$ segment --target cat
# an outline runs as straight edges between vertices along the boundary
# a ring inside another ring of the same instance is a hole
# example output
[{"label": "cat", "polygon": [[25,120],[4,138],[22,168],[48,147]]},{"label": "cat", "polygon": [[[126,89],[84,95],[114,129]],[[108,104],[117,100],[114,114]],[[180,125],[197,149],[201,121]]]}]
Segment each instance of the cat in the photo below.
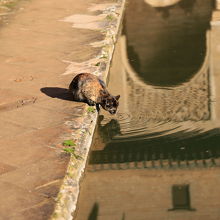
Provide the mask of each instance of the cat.
[{"label": "cat", "polygon": [[98,111],[100,111],[99,106],[100,104],[102,108],[107,111],[111,114],[115,114],[118,108],[120,95],[114,96],[109,93],[104,82],[96,76],[92,74],[88,73],[81,73],[77,75],[76,75],[70,84],[69,87],[70,92],[73,94],[73,99],[76,101],[86,102],[87,104],[91,106],[95,106],[95,104]]}]

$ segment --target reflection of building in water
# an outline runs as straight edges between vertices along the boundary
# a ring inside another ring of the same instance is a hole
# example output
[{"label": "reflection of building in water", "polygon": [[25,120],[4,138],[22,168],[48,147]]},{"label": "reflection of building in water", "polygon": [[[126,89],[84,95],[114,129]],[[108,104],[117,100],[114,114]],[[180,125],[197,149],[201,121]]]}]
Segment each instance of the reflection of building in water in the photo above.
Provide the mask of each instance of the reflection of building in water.
[{"label": "reflection of building in water", "polygon": [[[137,1],[131,1],[128,5],[127,12],[125,16],[126,22],[125,21],[126,45],[128,52],[129,63],[142,80],[151,85],[168,86],[174,86],[185,82],[192,78],[198,71],[204,62],[204,58],[206,53],[206,33],[210,26],[210,20],[212,13],[212,6],[211,1],[206,1],[184,0],[180,2],[172,7],[153,8],[146,4],[141,0],[137,3]],[[165,20],[162,16],[169,12],[169,16]],[[141,12],[142,16],[138,16]]]},{"label": "reflection of building in water", "polygon": [[[200,16],[202,22],[198,21],[201,27],[204,22],[203,28],[199,28],[200,33],[195,35],[204,40],[199,44],[204,45],[205,51],[203,55],[201,66],[196,63],[197,71],[190,75],[190,79],[182,77],[175,81],[176,85],[168,86],[164,87],[152,85],[152,79],[150,84],[147,79],[143,79],[136,70],[135,65],[131,66],[128,52],[129,50],[127,46],[131,40],[126,39],[128,35],[120,37],[115,53],[112,68],[112,72],[121,74],[112,74],[110,77],[109,87],[113,93],[123,94],[118,117],[117,129],[119,132],[104,134],[102,127],[109,131],[111,130],[112,120],[110,124],[106,119],[100,122],[99,130],[95,138],[102,135],[95,144],[92,154],[95,159],[92,163],[99,164],[114,163],[114,161],[127,162],[136,161],[137,163],[141,161],[140,166],[146,167],[142,162],[145,161],[153,166],[156,160],[161,167],[161,161],[166,161],[167,166],[196,166],[199,159],[203,165],[216,165],[215,161],[220,155],[218,144],[220,140],[219,131],[219,122],[216,111],[218,110],[217,105],[211,102],[211,94],[214,98],[214,91],[210,89],[210,82],[215,87],[213,79],[211,75],[211,37],[214,34],[209,29],[209,25],[211,18],[211,12],[212,4],[208,1],[197,1],[196,6],[194,0],[190,1],[194,3],[189,5],[198,7],[196,13],[202,8]],[[131,36],[134,51],[138,52],[137,57],[144,54],[141,47],[137,42],[134,37]],[[129,24],[126,19],[126,31],[130,30],[132,34],[135,34]],[[145,53],[154,53],[145,48]],[[204,9],[204,5],[207,7],[208,14]],[[198,54],[201,50],[195,48]],[[194,165],[187,161],[192,160]],[[194,25],[191,29],[198,27]],[[133,24],[130,20],[131,27]],[[202,16],[203,12],[206,16]],[[168,28],[167,32],[171,32]],[[162,31],[162,35],[166,35]],[[204,37],[200,36],[203,33]],[[141,65],[142,61],[138,64]]]},{"label": "reflection of building in water", "polygon": [[[191,171],[183,169],[167,169],[169,170],[154,169],[142,170],[144,169],[128,170],[114,170],[95,172],[90,172],[86,175],[80,193],[78,218],[75,220],[82,220],[87,219],[95,203],[99,205],[99,210],[97,214],[99,220],[115,220],[119,219],[132,220],[204,220],[220,220],[220,202],[219,198],[220,192],[219,182],[220,184],[219,168],[212,168],[210,169],[192,169]],[[189,204],[187,201],[187,192],[173,192],[173,188],[177,186],[185,187],[189,186]],[[181,206],[182,209],[174,209]],[[175,200],[178,195],[178,201]]]},{"label": "reflection of building in water", "polygon": [[[125,52],[127,51],[126,48],[125,37],[121,37],[122,45],[123,61],[124,61],[127,80],[125,83],[127,87],[127,91],[126,95],[130,98],[127,98],[128,105],[129,111],[132,116],[136,117],[147,118],[148,120],[159,121],[175,121],[177,122],[190,120],[193,121],[207,120],[211,118],[209,103],[210,105],[209,94],[209,45],[207,45],[207,53],[204,62],[202,66],[196,74],[187,82],[181,85],[169,88],[170,87],[164,88],[156,87],[143,83],[138,77],[138,76],[128,62]],[[207,35],[207,42],[209,42],[209,32]]]},{"label": "reflection of building in water", "polygon": [[[210,75],[211,69],[211,32],[209,29],[211,17],[212,3],[208,1],[201,1],[187,0],[191,8],[193,6],[197,8],[194,12],[198,17],[199,29],[193,35],[198,36],[202,50],[196,47],[194,49],[199,55],[200,62],[192,65],[191,61],[185,64],[188,67],[185,69],[187,77],[182,76],[178,78],[172,86],[158,86],[153,85],[154,79],[148,80],[148,76],[140,77],[137,71],[145,60],[138,59],[138,57],[146,57],[149,62],[148,53],[156,60],[158,54],[154,50],[154,48],[142,48],[142,43],[138,44],[141,37],[135,38],[135,28],[136,21],[125,21],[126,27],[126,36],[122,35],[117,45],[113,62],[112,71],[119,74],[111,74],[109,85],[111,91],[116,94],[123,94],[117,118],[118,122],[117,126],[120,131],[107,136],[102,132],[102,126],[111,131],[111,124],[105,118],[99,127],[99,132],[102,137],[96,145],[99,150],[105,147],[105,151],[98,151],[94,152],[99,156],[101,162],[104,155],[106,161],[111,161],[112,157],[113,151],[119,152],[119,156],[113,156],[113,158],[121,157],[128,161],[129,155],[129,149],[135,148],[135,152],[131,150],[136,157],[135,161],[151,160],[155,157],[158,159],[170,159],[178,157],[194,160],[212,158],[218,156],[216,143],[219,139],[218,131],[218,119],[216,119],[216,104],[211,102],[211,94],[214,98],[214,91],[211,92],[210,86],[213,76]],[[132,65],[129,55],[129,41],[135,51],[139,67]],[[168,34],[160,31],[156,34],[157,38],[153,40],[155,45],[160,44],[161,36],[166,36]],[[185,156],[180,156],[178,151],[181,147],[190,149]],[[199,138],[204,140],[206,146],[199,149]],[[215,149],[207,149],[212,136],[214,136],[212,141],[214,144],[210,147]],[[179,14],[179,7],[187,9],[187,5],[183,6],[180,1],[177,6]],[[182,31],[171,28],[165,31],[171,35],[170,32]],[[181,42],[181,49],[190,45],[186,42]],[[198,28],[193,21],[189,30]],[[173,84],[163,76],[165,84]],[[172,75],[169,71],[164,71],[168,78]],[[188,65],[193,67],[194,72],[191,72],[188,76],[188,72],[192,71]],[[198,152],[193,152],[195,144]],[[181,56],[188,56],[189,51]],[[175,155],[168,155],[175,150]],[[174,49],[178,50],[179,43]],[[170,56],[169,51],[164,55]],[[167,152],[162,151],[166,146]],[[101,140],[105,136],[104,144]],[[146,153],[149,158],[144,159]],[[131,6],[130,11],[135,11]],[[200,55],[201,50],[203,52],[201,58]],[[125,36],[132,38],[129,40]],[[177,36],[183,36],[178,33]],[[192,156],[197,154],[201,156]],[[137,2],[142,5],[141,1]],[[146,40],[152,41],[150,38]],[[199,57],[195,55],[195,59]],[[105,146],[109,141],[110,143]],[[205,11],[205,5],[207,10]]]},{"label": "reflection of building in water", "polygon": [[[135,13],[137,13],[137,9],[129,8],[133,16],[127,16],[125,25],[126,39],[122,36],[121,43],[121,51],[124,67],[123,73],[126,74],[124,83],[126,87],[126,92],[129,111],[133,117],[136,117],[135,122],[138,118],[159,121],[175,121],[177,122],[190,120],[195,121],[205,120],[209,119],[211,115],[209,110],[209,82],[210,56],[209,23],[211,16],[212,6],[209,1],[200,1],[195,5],[195,0],[190,0],[193,4],[195,8],[192,14],[189,18],[183,16],[184,12],[179,5],[174,8],[170,12],[172,16],[166,24],[160,16],[155,16],[155,12],[153,8],[146,7],[145,10],[150,11],[150,16],[147,12],[144,18],[137,18],[138,21],[134,21]],[[159,85],[166,88],[155,87]],[[133,6],[137,3],[132,1]],[[190,25],[186,23],[191,20]],[[145,23],[139,19],[144,19]],[[143,5],[141,0],[139,4]],[[178,30],[177,28],[172,26],[178,26]],[[142,24],[145,24],[141,29]]]},{"label": "reflection of building in water", "polygon": [[[97,214],[99,220],[115,219],[136,220],[216,220],[220,219],[220,186],[219,166],[220,150],[219,146],[220,140],[219,124],[220,104],[220,89],[218,85],[220,73],[220,45],[219,41],[220,35],[220,15],[215,11],[212,22],[213,26],[204,33],[208,38],[204,37],[205,53],[201,59],[202,63],[197,63],[197,70],[186,77],[177,80],[175,85],[159,87],[157,83],[153,84],[154,79],[149,81],[138,75],[136,68],[141,68],[128,62],[127,45],[130,41],[123,36],[120,40],[115,52],[115,56],[113,61],[112,72],[117,73],[111,75],[109,86],[113,94],[123,94],[118,118],[110,120],[102,119],[98,128],[97,137],[95,137],[90,159],[89,171],[84,180],[79,201],[79,216],[76,220],[86,219],[94,204],[98,204],[99,210]],[[196,0],[197,11],[203,11],[198,7],[210,1]],[[139,0],[133,0],[131,4],[138,4]],[[117,133],[109,132],[112,126]],[[210,102],[211,99],[217,102]],[[136,49],[136,57],[138,54]]]},{"label": "reflection of building in water", "polygon": [[[135,65],[131,65],[128,53],[129,49],[127,45],[131,41],[124,36],[120,37],[113,62],[112,71],[119,74],[112,74],[110,77],[109,88],[116,94],[122,94],[122,103],[120,103],[120,110],[117,118],[108,122],[105,118],[100,124],[97,137],[101,135],[95,143],[95,147],[93,152],[96,164],[109,163],[114,163],[114,160],[122,162],[141,161],[161,161],[166,160],[169,166],[173,166],[171,161],[185,161],[183,166],[188,166],[188,160],[194,161],[194,166],[199,159],[203,165],[207,164],[207,158],[210,165],[215,165],[215,158],[220,156],[218,141],[220,141],[219,130],[219,125],[218,109],[218,105],[211,102],[215,92],[211,89],[210,82],[215,88],[213,77],[217,78],[216,74],[210,73],[213,69],[210,62],[211,56],[213,30],[208,30],[211,17],[211,13],[212,3],[208,1],[199,1],[189,0],[191,6],[198,7],[195,14],[202,8],[200,16],[202,22],[198,20],[199,26],[205,26],[199,28],[200,34],[193,33],[205,42],[199,42],[205,49],[203,56],[201,65],[196,62],[197,70],[189,76],[178,78],[174,85],[164,87],[152,85],[153,79],[149,84],[147,77],[143,79],[136,70]],[[136,51],[136,56],[144,55],[141,47],[132,36],[133,51]],[[134,33],[126,19],[126,31],[130,30],[133,35]],[[145,53],[152,55],[153,48],[150,52],[145,47]],[[204,5],[207,7],[208,14],[204,9]],[[162,36],[166,35],[163,29]],[[199,53],[200,49],[194,48]],[[115,127],[111,129],[113,122]],[[161,38],[158,38],[158,45]],[[190,68],[185,69],[186,73]],[[112,129],[115,132],[108,132]],[[126,36],[130,37],[129,32]],[[193,26],[190,29],[197,28]],[[167,33],[174,29],[168,30]],[[141,65],[142,61],[140,61],[139,66]],[[201,16],[204,12],[205,16]],[[103,131],[107,131],[108,135]],[[204,37],[200,36],[203,33]],[[193,68],[195,71],[195,64]]]},{"label": "reflection of building in water", "polygon": [[[112,74],[109,84],[110,89],[116,94],[118,93],[123,94],[121,99],[118,117],[121,133],[115,136],[114,141],[121,141],[133,137],[140,139],[149,134],[155,135],[156,133],[159,135],[183,131],[196,131],[204,129],[206,131],[215,128],[215,121],[211,119],[216,116],[211,104],[210,89],[210,54],[211,52],[210,25],[212,5],[209,1],[201,1],[187,0],[186,2],[192,2],[189,7],[194,10],[190,18],[193,19],[197,18],[197,23],[193,20],[193,22],[188,24],[189,20],[182,14],[176,22],[175,16],[181,12],[182,8],[188,9],[187,5],[183,6],[180,1],[171,11],[174,16],[168,23],[178,27],[178,28],[167,25],[167,29],[159,27],[164,26],[162,18],[155,24],[157,28],[150,30],[143,25],[143,28],[137,27],[134,17],[141,17],[134,14],[138,14],[138,4],[142,6],[143,2],[139,0],[136,10],[132,6],[136,5],[136,1],[131,2],[130,10],[133,14],[132,19],[126,16],[125,25],[125,29],[126,36],[123,35],[119,40],[116,50],[112,68],[112,72],[117,72],[121,74]],[[147,67],[158,59],[163,62],[156,63],[151,66],[152,71],[149,72]],[[144,24],[142,20],[138,20],[140,26]],[[154,10],[154,17],[150,18],[151,22],[156,15]],[[167,41],[160,44],[163,38]],[[199,44],[195,43],[197,36]],[[187,30],[190,34],[184,34]],[[149,8],[150,12],[155,9]]]},{"label": "reflection of building in water", "polygon": [[162,0],[164,1],[158,0],[145,0],[145,2],[153,7],[165,7],[174,5],[180,1],[181,0]]}]

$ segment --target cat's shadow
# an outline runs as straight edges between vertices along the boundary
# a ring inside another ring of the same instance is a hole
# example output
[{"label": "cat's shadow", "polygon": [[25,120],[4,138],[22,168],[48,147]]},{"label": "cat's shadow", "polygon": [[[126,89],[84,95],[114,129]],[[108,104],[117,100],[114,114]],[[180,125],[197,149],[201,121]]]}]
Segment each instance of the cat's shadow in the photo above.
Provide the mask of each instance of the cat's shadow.
[{"label": "cat's shadow", "polygon": [[69,101],[73,101],[73,96],[71,92],[67,89],[66,88],[52,87],[44,87],[40,89],[42,93],[43,93],[48,96],[52,98],[56,98]]}]

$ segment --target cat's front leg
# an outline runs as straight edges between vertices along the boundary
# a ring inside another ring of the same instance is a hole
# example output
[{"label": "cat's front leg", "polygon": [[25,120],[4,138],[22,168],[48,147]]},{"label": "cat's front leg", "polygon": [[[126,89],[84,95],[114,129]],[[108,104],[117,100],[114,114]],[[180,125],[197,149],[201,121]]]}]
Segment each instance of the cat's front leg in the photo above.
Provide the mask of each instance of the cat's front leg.
[{"label": "cat's front leg", "polygon": [[100,111],[100,107],[98,103],[96,103],[96,108],[98,112]]}]

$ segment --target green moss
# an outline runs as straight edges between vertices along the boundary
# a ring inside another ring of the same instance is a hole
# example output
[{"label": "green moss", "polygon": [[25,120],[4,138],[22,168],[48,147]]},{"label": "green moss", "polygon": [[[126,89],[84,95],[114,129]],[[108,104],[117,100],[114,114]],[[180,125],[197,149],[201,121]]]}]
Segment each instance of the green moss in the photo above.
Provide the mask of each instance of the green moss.
[{"label": "green moss", "polygon": [[74,154],[75,152],[75,148],[74,147],[70,147],[68,148],[64,148],[63,151],[65,151],[67,153]]},{"label": "green moss", "polygon": [[75,152],[75,148],[73,147],[66,147],[68,148],[63,148],[63,151],[74,156],[75,158],[75,159],[79,160],[83,159],[81,156],[76,154]]},{"label": "green moss", "polygon": [[87,109],[87,112],[90,113],[95,113],[95,108],[91,106],[90,105]]},{"label": "green moss", "polygon": [[73,140],[64,140],[62,144],[64,146],[76,146],[76,145]]},{"label": "green moss", "polygon": [[52,218],[57,218],[58,217],[58,213],[54,212],[52,216]]},{"label": "green moss", "polygon": [[4,6],[10,9],[13,9],[16,5],[18,1],[19,0],[15,1],[2,1],[0,0],[0,5],[3,6]]},{"label": "green moss", "polygon": [[111,21],[112,20],[114,19],[114,16],[110,14],[106,16],[106,19]]}]

